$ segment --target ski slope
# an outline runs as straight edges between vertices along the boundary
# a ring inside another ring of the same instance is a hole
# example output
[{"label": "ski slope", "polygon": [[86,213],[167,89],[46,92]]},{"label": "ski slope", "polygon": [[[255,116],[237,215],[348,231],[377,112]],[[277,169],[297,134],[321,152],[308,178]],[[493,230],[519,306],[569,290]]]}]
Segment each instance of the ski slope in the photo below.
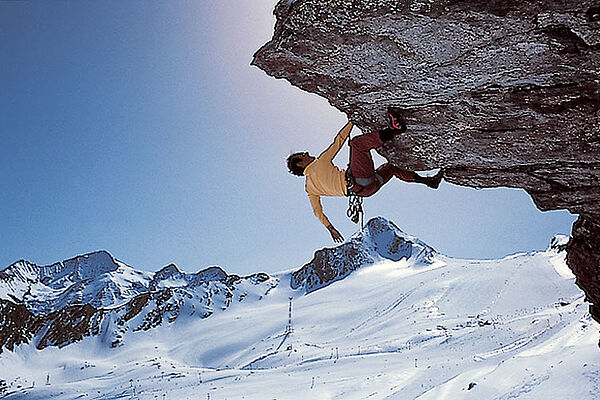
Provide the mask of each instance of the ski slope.
[{"label": "ski slope", "polygon": [[[175,322],[142,332],[127,332],[121,347],[111,348],[102,336],[92,336],[62,348],[50,347],[38,351],[31,343],[0,354],[1,377],[8,386],[6,399],[404,399],[434,400],[449,399],[597,399],[600,392],[600,352],[598,346],[598,324],[590,318],[582,292],[577,288],[560,249],[567,237],[558,237],[547,251],[513,255],[499,260],[460,260],[433,253],[428,264],[408,257],[395,262],[382,258],[323,288],[306,294],[305,289],[290,289],[291,269],[272,276],[279,282],[266,296],[233,303],[227,310],[203,319],[181,314]],[[287,332],[289,298],[292,298],[292,332]]]}]

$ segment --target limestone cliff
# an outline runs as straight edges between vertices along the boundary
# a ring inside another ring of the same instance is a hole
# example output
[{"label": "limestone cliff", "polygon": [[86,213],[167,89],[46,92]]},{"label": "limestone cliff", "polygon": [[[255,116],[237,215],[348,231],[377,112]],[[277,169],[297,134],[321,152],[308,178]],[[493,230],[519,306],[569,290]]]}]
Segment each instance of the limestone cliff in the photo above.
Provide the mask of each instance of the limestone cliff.
[{"label": "limestone cliff", "polygon": [[568,262],[592,305],[589,311],[600,322],[600,3],[596,0],[507,0],[503,1],[447,0],[281,0],[275,8],[276,24],[273,38],[256,53],[253,63],[274,77],[286,79],[301,89],[323,96],[363,130],[378,129],[386,124],[386,107],[400,107],[409,128],[408,134],[377,150],[395,165],[418,169],[445,167],[448,182],[476,188],[505,186],[526,189],[540,210],[566,209],[579,215],[568,246]]}]

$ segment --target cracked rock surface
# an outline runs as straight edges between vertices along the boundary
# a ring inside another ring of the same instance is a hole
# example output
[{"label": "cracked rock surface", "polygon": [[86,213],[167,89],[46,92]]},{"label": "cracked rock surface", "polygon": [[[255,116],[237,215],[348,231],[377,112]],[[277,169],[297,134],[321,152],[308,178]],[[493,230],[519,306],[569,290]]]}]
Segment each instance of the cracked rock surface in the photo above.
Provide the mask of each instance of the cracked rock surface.
[{"label": "cracked rock surface", "polygon": [[580,216],[574,225],[568,248],[568,262],[577,277],[577,283],[586,293],[592,316],[600,322],[600,4],[598,0],[522,0],[518,1],[434,0],[280,0],[274,11],[277,19],[273,39],[256,52],[253,63],[272,76],[285,79],[303,90],[323,96],[365,132],[386,126],[386,108],[392,105],[401,109],[409,129],[405,135],[379,148],[378,152],[397,166],[416,169],[446,168],[446,181],[468,187],[512,187],[527,190],[540,210],[566,209]]}]

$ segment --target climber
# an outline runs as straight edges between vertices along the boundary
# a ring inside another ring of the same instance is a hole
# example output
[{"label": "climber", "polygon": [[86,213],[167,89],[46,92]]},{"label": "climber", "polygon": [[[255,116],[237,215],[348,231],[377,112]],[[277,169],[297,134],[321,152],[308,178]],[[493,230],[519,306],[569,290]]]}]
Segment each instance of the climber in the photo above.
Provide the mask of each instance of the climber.
[{"label": "climber", "polygon": [[434,189],[438,188],[443,176],[443,169],[431,177],[423,177],[412,171],[404,170],[397,167],[388,162],[380,166],[375,170],[370,150],[380,147],[383,143],[392,139],[407,129],[397,109],[390,108],[388,112],[391,127],[358,136],[350,140],[350,160],[348,170],[339,169],[332,161],[348,137],[353,126],[352,122],[348,122],[336,136],[333,143],[318,157],[314,157],[307,152],[300,152],[292,154],[287,158],[287,163],[290,173],[299,176],[306,176],[305,188],[315,215],[328,230],[335,242],[343,242],[344,238],[335,228],[324,214],[320,198],[322,196],[344,196],[355,195],[361,197],[368,197],[375,193],[394,176],[404,181],[422,183]]}]

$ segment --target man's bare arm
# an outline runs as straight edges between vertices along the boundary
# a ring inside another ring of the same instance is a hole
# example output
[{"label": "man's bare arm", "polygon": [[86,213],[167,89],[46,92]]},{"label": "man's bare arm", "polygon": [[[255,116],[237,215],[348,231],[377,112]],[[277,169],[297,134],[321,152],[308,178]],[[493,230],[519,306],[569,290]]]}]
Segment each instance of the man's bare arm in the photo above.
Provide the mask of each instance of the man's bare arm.
[{"label": "man's bare arm", "polygon": [[337,231],[333,225],[329,225],[327,228],[329,231],[331,235],[333,240],[337,243],[342,243],[344,240],[343,236],[341,235],[339,231]]},{"label": "man's bare arm", "polygon": [[333,142],[319,157],[320,161],[321,160],[325,159],[329,161],[332,161],[339,151],[348,137],[351,131],[353,126],[352,122],[348,121],[346,124],[336,136]]},{"label": "man's bare arm", "polygon": [[335,228],[331,223],[324,213],[321,202],[320,196],[314,195],[308,195],[309,199],[315,215],[319,220],[328,230],[334,241],[339,243],[343,242],[344,238]]}]

